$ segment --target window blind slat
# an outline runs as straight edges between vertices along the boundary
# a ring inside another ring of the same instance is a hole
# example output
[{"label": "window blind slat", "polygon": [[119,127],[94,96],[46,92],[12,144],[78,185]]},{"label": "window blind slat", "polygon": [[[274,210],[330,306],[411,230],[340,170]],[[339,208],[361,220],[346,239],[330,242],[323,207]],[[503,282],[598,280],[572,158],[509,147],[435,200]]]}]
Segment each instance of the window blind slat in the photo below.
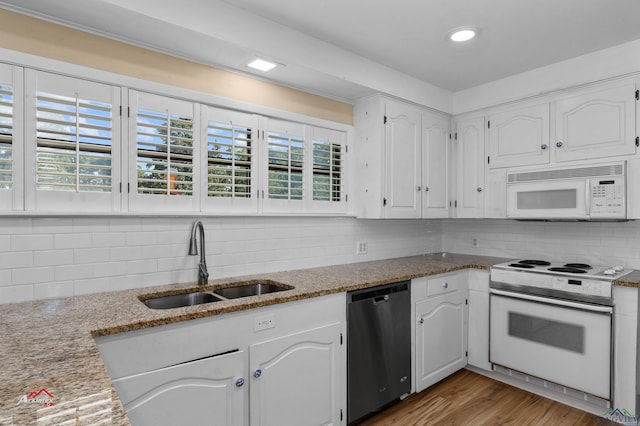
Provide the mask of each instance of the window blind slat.
[{"label": "window blind slat", "polygon": [[0,85],[0,190],[7,190],[13,188],[13,87],[6,85]]}]

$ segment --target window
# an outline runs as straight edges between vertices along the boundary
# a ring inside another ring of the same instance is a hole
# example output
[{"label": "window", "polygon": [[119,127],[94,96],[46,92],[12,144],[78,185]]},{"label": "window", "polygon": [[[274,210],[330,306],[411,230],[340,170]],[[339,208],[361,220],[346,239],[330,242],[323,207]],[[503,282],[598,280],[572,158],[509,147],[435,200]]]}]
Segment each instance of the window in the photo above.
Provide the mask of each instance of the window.
[{"label": "window", "polygon": [[304,150],[304,140],[302,136],[272,131],[268,131],[268,197],[271,199],[302,200],[303,196],[303,172]]},{"label": "window", "polygon": [[37,91],[36,98],[37,119],[36,128],[37,135],[36,162],[36,189],[41,190],[87,192],[112,192],[112,142],[113,136],[112,119],[112,105],[104,102],[82,99],[77,95],[72,97]]},{"label": "window", "polygon": [[207,197],[228,197],[251,198],[253,178],[252,169],[252,161],[254,149],[254,137],[256,130],[245,126],[209,121],[207,129],[207,180],[208,186]]},{"label": "window", "polygon": [[25,154],[26,164],[34,164],[25,170],[25,209],[30,210],[73,211],[120,211],[120,205],[120,99],[120,88],[89,81],[27,69],[25,73],[25,89],[27,94],[25,108]]},{"label": "window", "polygon": [[137,156],[137,193],[142,194],[180,196],[193,195],[193,117],[172,114],[168,111],[164,112],[158,112],[142,109],[138,109],[137,114],[136,130]]},{"label": "window", "polygon": [[328,141],[317,140],[313,140],[313,201],[325,201],[338,202],[343,201],[342,198],[342,146]]},{"label": "window", "polygon": [[13,88],[8,85],[0,84],[0,189],[13,189],[13,168],[12,164],[13,160]]}]

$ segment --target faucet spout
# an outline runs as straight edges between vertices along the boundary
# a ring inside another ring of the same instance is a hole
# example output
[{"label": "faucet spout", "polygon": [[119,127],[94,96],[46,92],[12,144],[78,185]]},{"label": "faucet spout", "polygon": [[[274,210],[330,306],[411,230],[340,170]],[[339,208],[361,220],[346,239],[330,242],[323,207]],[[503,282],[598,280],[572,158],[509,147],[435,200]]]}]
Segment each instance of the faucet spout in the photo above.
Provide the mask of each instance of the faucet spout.
[{"label": "faucet spout", "polygon": [[191,232],[191,236],[189,244],[189,255],[198,255],[198,247],[197,243],[196,232],[199,231],[200,243],[199,247],[200,258],[198,278],[198,285],[204,285],[208,283],[209,274],[207,268],[205,250],[205,234],[202,222],[198,220],[193,225]]}]

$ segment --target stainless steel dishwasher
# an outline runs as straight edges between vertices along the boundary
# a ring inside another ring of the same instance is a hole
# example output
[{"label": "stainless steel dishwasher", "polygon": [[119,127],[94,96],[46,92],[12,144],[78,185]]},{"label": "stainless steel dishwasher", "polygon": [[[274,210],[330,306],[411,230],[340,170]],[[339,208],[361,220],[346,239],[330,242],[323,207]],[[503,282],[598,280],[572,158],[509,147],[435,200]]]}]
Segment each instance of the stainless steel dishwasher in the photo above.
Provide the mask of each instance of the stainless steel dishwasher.
[{"label": "stainless steel dishwasher", "polygon": [[410,391],[411,384],[410,375],[411,371],[410,300],[410,280],[351,292],[348,293],[347,315],[348,321],[347,349],[348,353],[348,423],[352,424],[380,410]]}]

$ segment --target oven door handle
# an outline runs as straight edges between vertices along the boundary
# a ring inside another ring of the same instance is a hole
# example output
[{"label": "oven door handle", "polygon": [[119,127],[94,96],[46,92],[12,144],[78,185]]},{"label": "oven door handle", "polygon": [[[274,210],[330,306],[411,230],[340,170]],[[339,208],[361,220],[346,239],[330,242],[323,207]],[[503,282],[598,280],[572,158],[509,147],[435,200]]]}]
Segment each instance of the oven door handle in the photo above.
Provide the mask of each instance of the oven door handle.
[{"label": "oven door handle", "polygon": [[507,297],[526,300],[560,306],[573,308],[587,311],[612,314],[614,308],[607,306],[602,306],[583,303],[568,301],[525,294],[517,293],[496,289],[490,289],[490,293]]}]

